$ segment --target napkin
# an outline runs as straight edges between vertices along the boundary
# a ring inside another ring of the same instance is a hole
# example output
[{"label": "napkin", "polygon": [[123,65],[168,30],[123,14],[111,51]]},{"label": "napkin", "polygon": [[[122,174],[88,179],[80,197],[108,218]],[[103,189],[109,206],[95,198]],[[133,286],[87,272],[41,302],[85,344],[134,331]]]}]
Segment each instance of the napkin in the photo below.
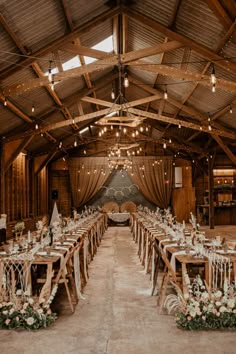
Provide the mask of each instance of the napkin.
[{"label": "napkin", "polygon": [[1,255],[5,255],[8,254],[4,251],[1,251],[0,254]]},{"label": "napkin", "polygon": [[162,244],[163,243],[167,241],[172,241],[168,238],[164,239],[159,242],[160,247]]},{"label": "napkin", "polygon": [[167,248],[171,247],[175,247],[179,245],[176,243],[172,243],[174,244],[168,244],[164,246],[163,251],[165,254],[167,252]]},{"label": "napkin", "polygon": [[59,246],[55,246],[54,249],[61,250],[69,251],[68,250],[68,248],[67,247]]},{"label": "napkin", "polygon": [[236,254],[236,251],[234,250],[230,250],[228,249],[227,251],[223,250],[217,250],[216,253],[223,254],[227,254],[225,255],[230,254]]},{"label": "napkin", "polygon": [[[172,254],[170,263],[174,271],[175,273],[176,271],[176,256],[179,255],[186,255],[186,250],[180,250],[182,251],[175,252]],[[193,255],[195,254],[195,251],[190,250],[190,253],[188,254]]]}]

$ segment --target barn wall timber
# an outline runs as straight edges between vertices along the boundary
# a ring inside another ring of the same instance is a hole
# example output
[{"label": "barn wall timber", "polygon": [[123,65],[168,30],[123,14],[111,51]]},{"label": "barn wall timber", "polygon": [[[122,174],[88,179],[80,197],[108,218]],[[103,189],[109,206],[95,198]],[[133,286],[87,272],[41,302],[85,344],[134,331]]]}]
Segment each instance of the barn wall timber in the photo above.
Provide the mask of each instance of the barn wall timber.
[{"label": "barn wall timber", "polygon": [[57,191],[59,197],[56,200],[59,213],[63,216],[70,216],[72,213],[72,196],[70,187],[70,183],[69,172],[63,160],[62,161],[58,160],[60,161],[53,163],[50,169],[50,180],[49,193],[50,201],[49,203],[50,207],[50,211],[52,211],[54,203],[54,199],[52,197],[52,191]]},{"label": "barn wall timber", "polygon": [[36,177],[33,171],[33,160],[21,152],[5,173],[1,173],[1,195],[4,195],[4,200],[1,200],[1,204],[0,213],[7,213],[7,237],[11,237],[14,224],[19,220],[23,220],[25,223],[25,232],[35,230],[35,225],[37,221],[41,219],[43,215],[48,215],[48,172],[45,167]]},{"label": "barn wall timber", "polygon": [[184,220],[188,223],[190,216],[190,212],[196,213],[195,190],[195,189],[192,185],[192,169],[191,165],[188,161],[180,160],[176,160],[176,166],[182,167],[182,174],[183,188],[173,188],[172,199],[172,206],[174,215],[176,215],[177,220],[181,222]]}]

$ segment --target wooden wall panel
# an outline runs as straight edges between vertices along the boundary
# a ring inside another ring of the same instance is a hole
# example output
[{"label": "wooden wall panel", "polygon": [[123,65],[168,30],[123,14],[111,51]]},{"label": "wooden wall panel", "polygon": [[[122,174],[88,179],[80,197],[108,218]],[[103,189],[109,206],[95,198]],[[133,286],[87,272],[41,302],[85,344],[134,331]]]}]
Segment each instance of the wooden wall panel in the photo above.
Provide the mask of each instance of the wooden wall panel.
[{"label": "wooden wall panel", "polygon": [[[64,216],[70,216],[72,213],[71,191],[70,187],[70,183],[69,174],[68,170],[52,170],[51,173],[51,182],[50,191],[49,195],[51,196],[52,192],[52,190],[57,190],[58,192],[58,197],[57,204],[59,213],[61,213],[63,217]],[[51,198],[51,209],[52,209],[54,202]]]},{"label": "wooden wall panel", "polygon": [[192,168],[189,162],[180,160],[176,163],[176,166],[182,166],[183,188],[173,188],[172,199],[173,214],[177,216],[177,221],[181,222],[184,220],[188,223],[190,216],[190,211],[196,215],[195,189],[192,185]]}]

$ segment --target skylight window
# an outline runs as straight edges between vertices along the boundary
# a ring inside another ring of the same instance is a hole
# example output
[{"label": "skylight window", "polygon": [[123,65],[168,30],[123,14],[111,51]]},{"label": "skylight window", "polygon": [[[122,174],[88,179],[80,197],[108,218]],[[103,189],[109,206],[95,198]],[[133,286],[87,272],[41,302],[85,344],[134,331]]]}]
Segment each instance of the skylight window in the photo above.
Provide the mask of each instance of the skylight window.
[{"label": "skylight window", "polygon": [[81,64],[78,56],[76,56],[67,61],[63,63],[62,64],[63,69],[64,71],[79,67],[81,66]]},{"label": "skylight window", "polygon": [[[91,48],[93,49],[100,50],[109,53],[113,51],[113,39],[112,35],[111,35],[104,40],[100,42]],[[95,62],[98,59],[85,56],[84,59],[85,59],[85,63],[88,64]]]}]

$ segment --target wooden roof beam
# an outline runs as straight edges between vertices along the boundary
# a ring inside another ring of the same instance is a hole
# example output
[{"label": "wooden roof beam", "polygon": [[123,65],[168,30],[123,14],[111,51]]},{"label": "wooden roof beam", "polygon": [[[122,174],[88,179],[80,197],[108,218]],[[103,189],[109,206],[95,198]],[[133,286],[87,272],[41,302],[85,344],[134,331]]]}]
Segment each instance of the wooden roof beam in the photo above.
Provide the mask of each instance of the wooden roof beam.
[{"label": "wooden roof beam", "polygon": [[[71,78],[80,76],[86,73],[90,73],[96,71],[101,71],[113,66],[116,65],[129,63],[131,61],[150,56],[179,48],[183,45],[176,41],[170,41],[172,42],[163,43],[156,46],[150,47],[143,49],[129,52],[121,55],[112,55],[107,58],[99,60],[93,63],[76,68],[68,70],[66,72],[55,74],[54,77],[55,82],[60,81]],[[3,94],[6,96],[23,93],[24,92],[37,87],[46,86],[50,84],[48,78],[44,76],[37,79],[32,79],[25,82],[20,83],[3,88]]]},{"label": "wooden roof beam", "polygon": [[24,139],[15,151],[13,151],[9,160],[5,162],[4,168],[4,172],[6,173],[19,154],[24,150],[31,141],[33,138],[33,136],[29,136]]},{"label": "wooden roof beam", "polygon": [[101,23],[111,19],[114,16],[120,12],[120,8],[121,7],[117,6],[112,9],[107,10],[103,13],[96,16],[87,22],[75,28],[72,32],[61,37],[57,39],[53,42],[37,51],[33,53],[30,57],[20,60],[19,65],[14,65],[0,72],[0,78],[3,79],[8,77],[11,75],[24,69],[24,67],[27,67],[33,63],[38,60],[36,58],[44,57],[49,53],[59,49],[65,45],[70,41],[73,41],[77,36],[90,31]]},{"label": "wooden roof beam", "polygon": [[235,166],[236,164],[236,157],[228,147],[228,145],[227,147],[219,136],[213,134],[212,136],[216,141],[221,148],[233,163]]}]

